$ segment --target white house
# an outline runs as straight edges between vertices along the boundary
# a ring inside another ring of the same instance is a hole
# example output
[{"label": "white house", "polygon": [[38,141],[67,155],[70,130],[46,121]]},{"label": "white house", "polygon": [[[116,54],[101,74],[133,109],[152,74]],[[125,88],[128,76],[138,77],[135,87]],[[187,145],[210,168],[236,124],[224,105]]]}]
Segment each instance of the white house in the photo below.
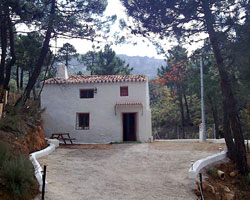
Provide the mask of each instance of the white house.
[{"label": "white house", "polygon": [[41,107],[46,108],[43,114],[45,133],[48,138],[53,133],[70,133],[71,137],[76,138],[76,143],[104,143],[130,141],[148,142],[152,140],[151,121],[151,113],[149,103],[149,95],[148,80],[145,75],[94,75],[90,76],[82,75],[77,75],[68,77],[68,74],[65,65],[61,64],[58,67],[57,78],[46,79],[43,91],[41,95]]}]

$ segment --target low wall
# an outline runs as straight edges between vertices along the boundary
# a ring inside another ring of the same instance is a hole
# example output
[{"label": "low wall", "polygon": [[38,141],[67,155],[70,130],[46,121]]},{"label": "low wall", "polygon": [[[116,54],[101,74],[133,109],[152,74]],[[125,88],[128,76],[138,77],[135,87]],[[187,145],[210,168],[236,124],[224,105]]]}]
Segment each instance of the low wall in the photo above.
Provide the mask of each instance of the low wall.
[{"label": "low wall", "polygon": [[[193,166],[189,169],[189,178],[192,179],[196,179],[198,174],[202,168],[203,168],[216,162],[221,161],[227,158],[227,149],[225,149],[225,150],[217,154],[201,159],[195,162]],[[210,142],[217,143],[225,143],[225,140],[223,139],[209,139],[206,141]],[[249,144],[248,145],[249,150],[250,148],[250,140],[245,140],[245,145]],[[246,147],[247,149],[247,146]]]},{"label": "low wall", "polygon": [[[154,141],[167,142],[180,142],[195,143],[200,142],[200,140],[198,139],[157,139]],[[207,139],[206,141],[210,143],[225,143],[225,142],[224,138],[220,139]]]},{"label": "low wall", "polygon": [[[192,179],[196,179],[198,174],[203,168],[216,162],[221,161],[227,158],[227,149],[225,149],[225,150],[221,152],[216,154],[199,160],[195,162],[191,168],[189,170],[189,178]],[[200,142],[199,139],[168,139],[166,140],[158,139],[154,141],[167,142],[183,142],[192,143],[196,143]],[[225,143],[225,142],[224,138],[220,139],[207,139],[206,141],[210,143],[215,143],[219,144],[221,143]],[[250,149],[250,140],[245,140],[245,142],[246,148]]]},{"label": "low wall", "polygon": [[[34,167],[35,171],[35,176],[39,184],[39,189],[41,193],[42,189],[42,186],[43,182],[42,177],[42,173],[43,169],[42,168],[37,160],[37,159],[47,155],[53,152],[55,149],[57,145],[53,142],[51,142],[48,147],[44,149],[30,154],[30,159]],[[45,192],[47,189],[47,182],[46,180],[45,187]],[[59,145],[59,142],[58,143]]]},{"label": "low wall", "polygon": [[209,165],[222,160],[226,159],[227,155],[227,149],[225,149],[225,150],[217,154],[210,156],[207,157],[199,160],[195,162],[191,168],[189,170],[189,178],[192,179],[196,179],[197,176],[201,169]]}]

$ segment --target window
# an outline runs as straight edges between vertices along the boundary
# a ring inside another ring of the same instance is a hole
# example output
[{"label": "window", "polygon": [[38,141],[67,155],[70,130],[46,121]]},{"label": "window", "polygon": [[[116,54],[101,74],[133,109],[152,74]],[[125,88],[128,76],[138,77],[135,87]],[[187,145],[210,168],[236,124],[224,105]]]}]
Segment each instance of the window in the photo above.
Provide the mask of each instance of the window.
[{"label": "window", "polygon": [[94,89],[81,89],[80,92],[80,98],[94,98]]},{"label": "window", "polygon": [[89,113],[77,113],[76,116],[76,129],[79,130],[88,130],[89,128]]},{"label": "window", "polygon": [[120,96],[128,96],[128,86],[121,86],[120,89]]}]

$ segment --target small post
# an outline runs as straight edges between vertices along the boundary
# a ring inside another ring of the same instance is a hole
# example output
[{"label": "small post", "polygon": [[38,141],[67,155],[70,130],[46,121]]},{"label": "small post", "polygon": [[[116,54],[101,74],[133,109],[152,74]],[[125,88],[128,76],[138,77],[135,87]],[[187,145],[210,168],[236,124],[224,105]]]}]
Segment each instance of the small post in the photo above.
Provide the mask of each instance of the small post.
[{"label": "small post", "polygon": [[200,134],[200,142],[205,142],[206,140],[206,121],[204,99],[204,89],[203,74],[203,61],[201,56],[200,61],[200,71],[201,87],[201,104],[202,120],[202,134]]},{"label": "small post", "polygon": [[178,124],[177,129],[178,139],[180,139],[180,135],[179,126]]},{"label": "small post", "polygon": [[190,161],[192,169],[193,171],[194,160],[192,160]]},{"label": "small post", "polygon": [[46,174],[46,165],[44,165],[43,178],[42,176],[43,180],[42,191],[42,200],[44,200],[45,192],[45,188]]},{"label": "small post", "polygon": [[215,124],[213,124],[213,132],[214,136],[213,139],[216,139],[216,133]]},{"label": "small post", "polygon": [[202,175],[203,174],[199,173],[200,183],[200,190],[201,196],[201,200],[204,200],[203,192],[202,179]]}]

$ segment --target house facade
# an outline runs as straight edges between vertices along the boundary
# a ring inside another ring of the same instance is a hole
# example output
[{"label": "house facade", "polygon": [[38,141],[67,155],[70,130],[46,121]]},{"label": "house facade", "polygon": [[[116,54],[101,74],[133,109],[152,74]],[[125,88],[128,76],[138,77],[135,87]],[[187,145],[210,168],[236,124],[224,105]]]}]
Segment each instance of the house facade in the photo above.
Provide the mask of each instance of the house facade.
[{"label": "house facade", "polygon": [[46,109],[42,115],[44,123],[45,134],[48,138],[53,133],[70,133],[71,137],[76,138],[76,143],[103,143],[131,141],[148,142],[152,140],[151,121],[151,113],[149,103],[149,95],[148,80],[145,75],[98,75],[88,76],[84,75],[68,76],[66,68],[62,63],[58,67],[57,78],[54,78],[46,80],[41,96],[41,107]]}]

